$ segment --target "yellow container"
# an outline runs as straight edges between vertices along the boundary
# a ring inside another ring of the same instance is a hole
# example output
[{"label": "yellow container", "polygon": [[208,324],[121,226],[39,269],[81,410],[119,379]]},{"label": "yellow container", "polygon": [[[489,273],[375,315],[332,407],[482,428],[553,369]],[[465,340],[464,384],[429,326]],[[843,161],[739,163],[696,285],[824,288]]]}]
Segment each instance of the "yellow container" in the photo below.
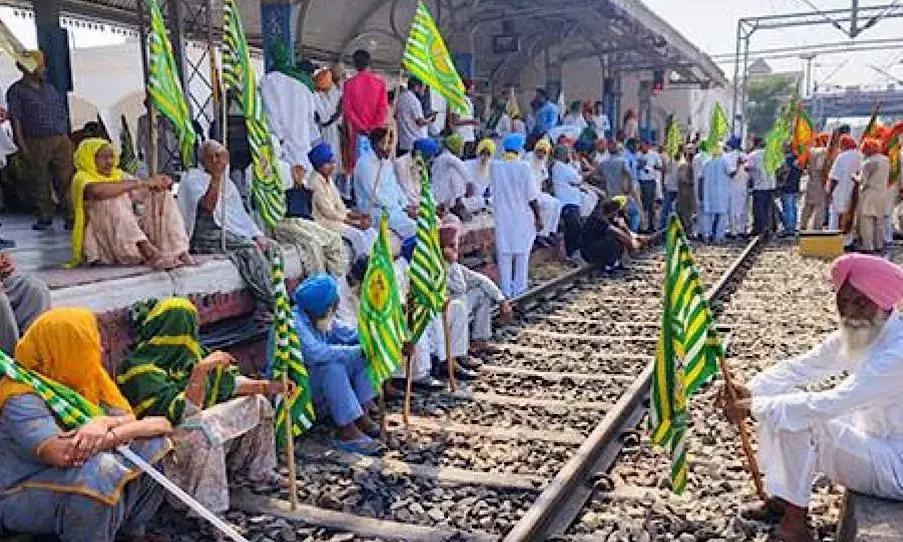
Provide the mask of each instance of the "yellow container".
[{"label": "yellow container", "polygon": [[800,233],[800,254],[805,257],[811,257],[832,260],[844,254],[844,237],[842,232],[838,231],[804,231]]}]

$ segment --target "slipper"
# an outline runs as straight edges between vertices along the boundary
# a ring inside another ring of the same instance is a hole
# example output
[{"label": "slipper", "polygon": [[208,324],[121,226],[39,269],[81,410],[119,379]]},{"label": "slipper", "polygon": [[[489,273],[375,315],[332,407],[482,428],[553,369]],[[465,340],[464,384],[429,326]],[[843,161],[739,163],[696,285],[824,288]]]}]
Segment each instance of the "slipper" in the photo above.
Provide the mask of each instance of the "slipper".
[{"label": "slipper", "polygon": [[360,438],[350,441],[343,441],[339,439],[335,439],[331,442],[333,447],[345,452],[358,454],[368,456],[379,456],[381,452],[381,448],[379,443],[370,437],[366,435]]}]

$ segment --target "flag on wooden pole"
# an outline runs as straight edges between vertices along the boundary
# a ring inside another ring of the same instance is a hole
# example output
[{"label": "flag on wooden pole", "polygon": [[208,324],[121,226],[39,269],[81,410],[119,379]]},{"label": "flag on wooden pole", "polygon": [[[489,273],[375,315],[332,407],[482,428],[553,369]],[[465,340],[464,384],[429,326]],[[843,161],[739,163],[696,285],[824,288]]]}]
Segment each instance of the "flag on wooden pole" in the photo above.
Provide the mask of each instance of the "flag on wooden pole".
[{"label": "flag on wooden pole", "polygon": [[466,99],[466,90],[456,69],[439,30],[428,9],[423,2],[419,0],[403,55],[403,65],[407,71],[444,96],[452,108],[459,114],[468,114],[469,108]]},{"label": "flag on wooden pole", "polygon": [[709,153],[715,155],[719,154],[722,142],[726,137],[730,130],[730,125],[725,112],[720,103],[716,103],[712,111],[709,126],[709,131],[707,139]]},{"label": "flag on wooden pole", "polygon": [[294,318],[285,283],[285,276],[282,257],[277,255],[273,260],[272,269],[272,278],[275,288],[275,300],[272,329],[273,353],[272,380],[281,381],[284,374],[296,385],[295,393],[287,398],[282,393],[277,400],[276,409],[276,444],[281,448],[287,444],[286,419],[290,420],[291,434],[295,437],[300,436],[312,426],[315,416],[309,375],[304,364],[300,342],[294,323]]},{"label": "flag on wooden pole", "polygon": [[417,223],[417,241],[408,272],[410,279],[411,296],[412,300],[410,324],[411,328],[411,342],[417,343],[435,316],[441,312],[445,303],[447,280],[444,260],[439,240],[439,223],[430,187],[429,170],[421,157],[417,157],[416,162],[421,174],[421,195]]},{"label": "flag on wooden pole", "polygon": [[251,65],[249,51],[239,9],[234,0],[224,0],[224,14],[223,80],[227,88],[232,89],[239,96],[245,118],[252,159],[252,170],[251,191],[257,205],[257,210],[266,227],[272,228],[285,216],[286,208],[284,189],[276,167],[276,158],[266,116],[257,87],[256,76]]},{"label": "flag on wooden pole", "polygon": [[376,391],[380,392],[383,384],[402,363],[402,349],[407,337],[404,313],[395,277],[393,262],[389,245],[388,215],[384,209],[380,221],[378,238],[372,249],[367,270],[361,288],[361,297],[358,318],[358,329],[360,341],[367,363],[367,373]]},{"label": "flag on wooden pole", "polygon": [[[162,13],[156,0],[149,0],[150,20],[150,32],[148,36],[149,63],[148,87],[147,91],[155,109],[172,123],[180,144],[182,164],[187,166],[193,162],[193,154],[197,136],[194,130],[191,113],[183,91],[176,67],[171,43],[167,35]],[[152,147],[156,147],[156,142],[151,142]]]},{"label": "flag on wooden pole", "polygon": [[666,234],[666,258],[662,325],[656,355],[651,389],[650,424],[653,442],[670,450],[672,454],[671,483],[672,490],[679,494],[685,489],[687,481],[686,438],[688,412],[686,400],[718,370],[718,360],[723,357],[723,350],[715,329],[714,319],[679,218],[672,214]]},{"label": "flag on wooden pole", "polygon": [[123,114],[120,119],[121,123],[120,132],[120,169],[134,175],[136,174],[139,168],[139,163],[129,126],[125,115]]}]

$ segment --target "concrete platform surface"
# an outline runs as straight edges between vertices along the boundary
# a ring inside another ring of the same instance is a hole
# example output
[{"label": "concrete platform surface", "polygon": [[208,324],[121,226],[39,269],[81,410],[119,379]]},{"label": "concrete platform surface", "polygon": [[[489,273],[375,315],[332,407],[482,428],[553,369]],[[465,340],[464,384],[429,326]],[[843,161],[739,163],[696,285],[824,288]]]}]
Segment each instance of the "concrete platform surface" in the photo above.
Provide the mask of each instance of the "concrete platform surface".
[{"label": "concrete platform surface", "polygon": [[838,531],[837,542],[903,542],[903,501],[890,501],[847,491],[844,500],[844,513]]}]

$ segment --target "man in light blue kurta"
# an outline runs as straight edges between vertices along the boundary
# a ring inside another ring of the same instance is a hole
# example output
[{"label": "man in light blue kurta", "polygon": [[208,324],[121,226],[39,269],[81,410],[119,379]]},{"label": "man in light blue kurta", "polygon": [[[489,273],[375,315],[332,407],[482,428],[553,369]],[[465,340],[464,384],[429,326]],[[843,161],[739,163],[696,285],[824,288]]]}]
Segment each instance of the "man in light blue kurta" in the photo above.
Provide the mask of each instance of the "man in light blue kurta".
[{"label": "man in light blue kurta", "polygon": [[382,209],[387,209],[389,216],[389,228],[403,240],[416,235],[416,224],[417,208],[408,205],[408,200],[396,176],[394,165],[388,156],[390,152],[388,131],[384,129],[377,129],[370,133],[371,148],[360,155],[354,173],[354,186],[357,210],[363,214],[371,214],[374,222],[378,223]]},{"label": "man in light blue kurta", "polygon": [[702,198],[703,226],[701,234],[704,239],[716,242],[721,242],[725,239],[728,217],[731,182],[734,172],[729,170],[729,164],[722,153],[718,152],[703,165],[703,194]]},{"label": "man in light blue kurta", "polygon": [[338,285],[335,278],[330,275],[321,274],[310,277],[299,286],[294,295],[295,303],[295,322],[305,363],[309,372],[314,402],[319,408],[328,412],[338,430],[334,446],[345,451],[373,455],[379,452],[379,445],[373,438],[379,436],[379,427],[367,416],[366,409],[372,402],[376,395],[366,371],[366,363],[356,330],[341,323],[335,319],[339,298]]}]

